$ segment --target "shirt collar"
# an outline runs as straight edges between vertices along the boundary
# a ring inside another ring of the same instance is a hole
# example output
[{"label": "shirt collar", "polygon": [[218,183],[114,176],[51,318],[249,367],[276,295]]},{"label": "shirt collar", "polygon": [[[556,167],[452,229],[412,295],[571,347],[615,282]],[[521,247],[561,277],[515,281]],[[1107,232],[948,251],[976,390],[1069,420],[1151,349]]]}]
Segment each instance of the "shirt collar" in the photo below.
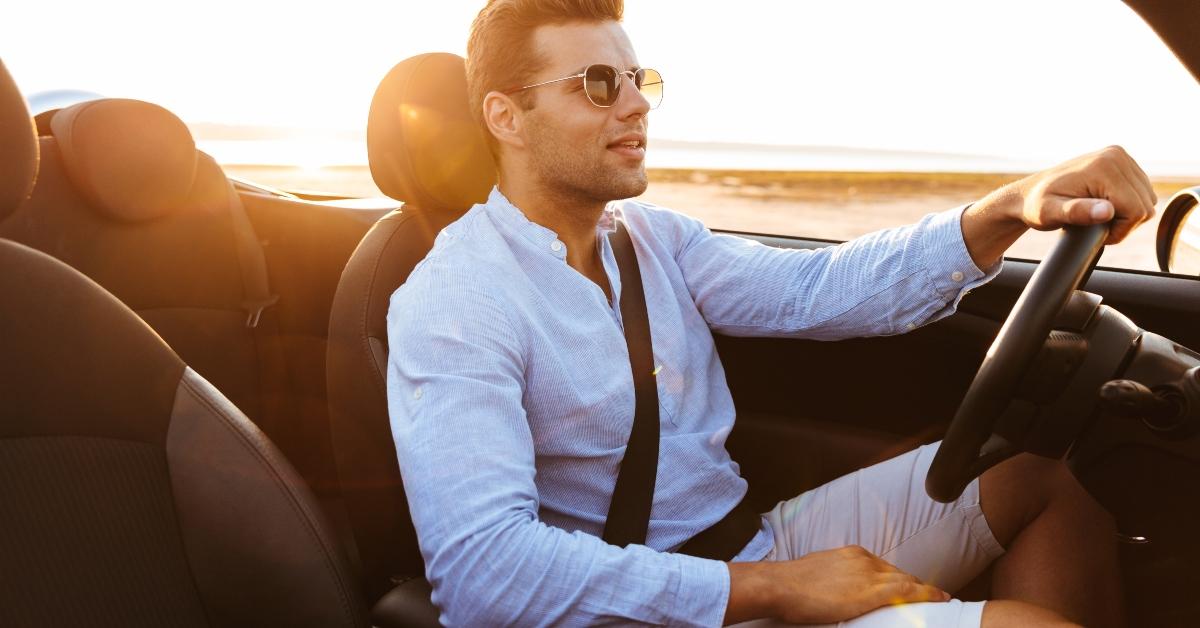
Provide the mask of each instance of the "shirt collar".
[{"label": "shirt collar", "polygon": [[623,218],[620,203],[614,201],[607,204],[599,219],[597,226],[597,234],[605,236],[616,230],[617,222]]},{"label": "shirt collar", "polygon": [[565,247],[560,244],[557,252],[552,247],[553,243],[558,242],[557,233],[550,229],[528,219],[523,212],[509,201],[500,191],[498,187],[493,187],[485,206],[489,213],[504,224],[518,233],[538,248],[565,259]]},{"label": "shirt collar", "polygon": [[[494,186],[485,205],[490,214],[520,234],[537,247],[565,260],[566,255],[565,246],[560,242],[557,250],[552,248],[558,237],[556,232],[544,226],[529,220],[524,213],[507,199],[497,186]],[[616,222],[622,218],[620,202],[611,202],[606,205],[597,223],[597,235],[605,237],[616,229]]]}]

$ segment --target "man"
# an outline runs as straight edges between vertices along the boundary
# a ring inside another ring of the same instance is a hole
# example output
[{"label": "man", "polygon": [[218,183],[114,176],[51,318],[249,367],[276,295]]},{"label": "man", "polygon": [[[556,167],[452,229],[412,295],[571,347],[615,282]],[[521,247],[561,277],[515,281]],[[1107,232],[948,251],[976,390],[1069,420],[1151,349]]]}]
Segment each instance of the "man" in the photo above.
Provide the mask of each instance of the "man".
[{"label": "man", "polygon": [[[880,232],[820,251],[779,250],[711,232],[687,216],[627,199],[644,192],[647,115],[656,96],[621,26],[622,0],[490,0],[473,25],[468,48],[468,92],[498,162],[499,182],[489,199],[446,228],[392,300],[389,316],[389,411],[405,488],[442,621],[456,625],[627,624],[713,625],[765,618],[802,623],[1004,626],[1081,622],[1096,626],[1120,623],[1113,523],[1057,462],[1022,455],[985,472],[954,504],[937,504],[923,494],[924,476],[935,446],[927,446],[781,503],[763,517],[760,529],[729,563],[672,552],[731,511],[747,491],[723,445],[735,415],[711,333],[823,338],[901,333],[950,314],[963,293],[996,274],[1003,252],[1026,230],[1111,221],[1113,243],[1151,216],[1156,200],[1144,172],[1120,148],[1110,147],[1016,182],[967,207],[929,216],[911,227]],[[628,226],[639,260],[651,326],[661,411],[658,475],[646,544],[616,547],[599,539],[633,422],[634,395],[619,305],[620,276],[608,235],[618,219]],[[994,560],[992,602],[971,604],[948,598]]]}]

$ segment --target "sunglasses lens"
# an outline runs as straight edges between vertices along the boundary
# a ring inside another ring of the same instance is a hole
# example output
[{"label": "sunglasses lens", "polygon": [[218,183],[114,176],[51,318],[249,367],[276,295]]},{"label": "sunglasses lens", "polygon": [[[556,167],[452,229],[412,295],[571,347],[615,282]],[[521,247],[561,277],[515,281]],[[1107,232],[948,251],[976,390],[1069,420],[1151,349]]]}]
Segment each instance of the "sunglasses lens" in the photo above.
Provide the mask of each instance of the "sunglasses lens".
[{"label": "sunglasses lens", "polygon": [[617,80],[621,77],[613,67],[604,65],[592,65],[586,69],[584,79],[585,93],[596,106],[607,107],[615,103],[619,92],[620,84]]},{"label": "sunglasses lens", "polygon": [[663,82],[661,74],[657,71],[652,69],[642,69],[637,72],[635,80],[639,90],[649,103],[651,109],[658,107],[662,100],[663,94]]}]

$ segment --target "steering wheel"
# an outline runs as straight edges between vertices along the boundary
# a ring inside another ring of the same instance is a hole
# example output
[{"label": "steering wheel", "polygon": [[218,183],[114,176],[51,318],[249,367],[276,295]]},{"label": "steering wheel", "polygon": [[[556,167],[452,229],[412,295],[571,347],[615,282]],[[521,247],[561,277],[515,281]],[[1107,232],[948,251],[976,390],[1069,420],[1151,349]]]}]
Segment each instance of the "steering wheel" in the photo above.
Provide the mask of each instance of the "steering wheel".
[{"label": "steering wheel", "polygon": [[1015,446],[993,432],[997,420],[1008,406],[1025,374],[1032,364],[1050,333],[1058,315],[1099,256],[1109,232],[1109,224],[1085,226],[1066,226],[1056,246],[1037,268],[997,335],[968,390],[936,454],[926,478],[926,491],[933,500],[948,503],[958,498],[969,482],[989,468],[1019,452]]}]

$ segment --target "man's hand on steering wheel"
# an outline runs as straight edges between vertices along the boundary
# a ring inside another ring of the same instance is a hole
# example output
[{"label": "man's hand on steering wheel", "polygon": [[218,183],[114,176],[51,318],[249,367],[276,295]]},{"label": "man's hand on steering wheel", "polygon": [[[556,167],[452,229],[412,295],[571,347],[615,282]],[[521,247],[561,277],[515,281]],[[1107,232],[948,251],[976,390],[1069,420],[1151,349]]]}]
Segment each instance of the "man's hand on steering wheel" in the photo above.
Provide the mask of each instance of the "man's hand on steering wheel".
[{"label": "man's hand on steering wheel", "polygon": [[988,268],[998,261],[1008,247],[1028,228],[1045,231],[1057,229],[1069,224],[1084,225],[1112,222],[1106,244],[1114,244],[1124,239],[1133,228],[1153,217],[1157,198],[1147,175],[1125,150],[1118,146],[1111,146],[1073,159],[1004,186],[973,205],[962,216],[962,231],[970,255],[979,268]]},{"label": "man's hand on steering wheel", "polygon": [[1120,242],[1132,229],[1153,216],[1156,197],[1144,172],[1120,147],[1110,147],[1011,183],[972,206],[962,216],[963,235],[972,257],[981,268],[992,265],[1026,228],[1047,230],[1070,226],[1048,256],[1040,263],[990,347],[937,452],[926,480],[927,491],[935,500],[949,502],[958,497],[967,483],[992,465],[1018,452],[1020,447],[1004,438],[992,439],[995,423],[1008,405],[1051,330],[1057,316],[1099,256],[1104,243]]}]

